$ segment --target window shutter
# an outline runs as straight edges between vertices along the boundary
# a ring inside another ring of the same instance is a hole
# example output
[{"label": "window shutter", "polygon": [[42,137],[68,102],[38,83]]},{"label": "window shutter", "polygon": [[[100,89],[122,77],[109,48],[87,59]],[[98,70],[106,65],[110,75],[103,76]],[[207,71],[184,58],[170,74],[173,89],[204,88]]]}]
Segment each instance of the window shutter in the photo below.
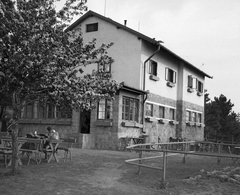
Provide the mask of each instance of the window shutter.
[{"label": "window shutter", "polygon": [[201,81],[200,90],[201,94],[203,91],[203,83]]},{"label": "window shutter", "polygon": [[188,87],[193,88],[193,79],[191,75],[189,75],[188,78]]},{"label": "window shutter", "polygon": [[198,91],[198,79],[196,79],[196,88]]},{"label": "window shutter", "polygon": [[156,68],[155,66],[156,70],[156,75],[154,76],[157,76],[157,71],[158,67],[156,62]]},{"label": "window shutter", "polygon": [[148,74],[151,74],[152,70],[151,72],[152,65],[150,60],[148,66],[149,66],[148,69]]},{"label": "window shutter", "polygon": [[168,80],[169,76],[168,78],[169,71],[168,68],[165,68],[165,80],[168,81],[169,79]]},{"label": "window shutter", "polygon": [[177,72],[173,71],[173,83],[176,83],[176,73]]}]

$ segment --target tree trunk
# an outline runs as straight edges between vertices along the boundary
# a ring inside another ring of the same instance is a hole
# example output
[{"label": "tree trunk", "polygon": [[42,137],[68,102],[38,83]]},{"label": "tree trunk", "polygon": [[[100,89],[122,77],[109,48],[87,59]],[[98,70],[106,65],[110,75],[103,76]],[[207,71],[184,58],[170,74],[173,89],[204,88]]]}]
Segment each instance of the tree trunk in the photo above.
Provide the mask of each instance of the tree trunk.
[{"label": "tree trunk", "polygon": [[14,174],[19,173],[19,159],[18,152],[19,154],[18,143],[18,117],[20,109],[19,106],[19,100],[18,93],[14,92],[12,98],[12,106],[13,110],[11,122],[12,138],[12,165],[11,163],[12,173]]},{"label": "tree trunk", "polygon": [[17,122],[14,118],[13,120],[13,123],[11,127],[12,133],[12,165],[11,163],[12,173],[14,174],[19,173],[19,160],[18,151],[19,153],[18,148],[18,120]]}]

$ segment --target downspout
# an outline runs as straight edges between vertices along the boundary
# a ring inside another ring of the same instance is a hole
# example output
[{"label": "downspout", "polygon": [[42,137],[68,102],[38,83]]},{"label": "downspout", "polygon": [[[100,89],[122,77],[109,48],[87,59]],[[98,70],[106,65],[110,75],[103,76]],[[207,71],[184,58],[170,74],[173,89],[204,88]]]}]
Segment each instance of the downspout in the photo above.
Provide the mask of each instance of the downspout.
[{"label": "downspout", "polygon": [[[143,91],[145,91],[145,83],[146,77],[145,79],[146,75],[146,65],[149,60],[158,52],[159,52],[161,47],[160,43],[164,43],[161,41],[159,41],[157,42],[158,46],[157,50],[149,57],[144,61],[144,65],[143,76]],[[144,106],[148,96],[149,90],[146,95],[146,97],[143,93],[143,97],[142,110],[142,118],[143,128],[142,132],[145,133],[147,132],[144,129],[144,120],[145,122],[144,115],[145,111]]]}]

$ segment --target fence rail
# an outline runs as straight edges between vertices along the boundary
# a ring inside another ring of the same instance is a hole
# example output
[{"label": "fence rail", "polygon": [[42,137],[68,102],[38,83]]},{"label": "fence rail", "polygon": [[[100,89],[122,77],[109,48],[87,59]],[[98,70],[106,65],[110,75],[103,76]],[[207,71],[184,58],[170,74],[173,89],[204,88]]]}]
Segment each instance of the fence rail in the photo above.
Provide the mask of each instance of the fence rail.
[{"label": "fence rail", "polygon": [[[170,156],[178,154],[183,154],[183,161],[181,162],[185,163],[186,161],[186,156],[189,155],[205,156],[212,157],[216,157],[217,159],[217,163],[219,164],[221,160],[221,158],[225,158],[240,159],[240,155],[230,153],[224,150],[224,146],[236,147],[240,147],[240,144],[234,144],[218,143],[210,142],[202,141],[204,142],[196,141],[188,141],[184,142],[178,142],[158,143],[154,143],[140,144],[132,145],[125,148],[129,150],[135,151],[139,153],[139,158],[125,160],[125,163],[131,165],[138,166],[138,174],[142,173],[141,172],[141,168],[143,167],[152,169],[161,170],[163,171],[162,179],[162,183],[166,183],[166,181],[167,157]],[[162,167],[151,166],[149,165],[143,164],[143,160],[147,160],[155,158],[163,158],[163,163]],[[144,157],[142,155],[144,151],[149,152],[162,152],[162,155],[158,156]],[[217,150],[207,150],[207,148],[211,146]]]}]

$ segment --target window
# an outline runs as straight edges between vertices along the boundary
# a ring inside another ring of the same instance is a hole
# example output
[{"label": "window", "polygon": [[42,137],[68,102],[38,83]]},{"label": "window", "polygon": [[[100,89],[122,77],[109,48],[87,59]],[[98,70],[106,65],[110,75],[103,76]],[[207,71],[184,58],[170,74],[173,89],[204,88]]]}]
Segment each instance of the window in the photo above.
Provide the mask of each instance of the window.
[{"label": "window", "polygon": [[46,112],[45,107],[39,104],[38,105],[38,113],[37,111],[38,115],[37,117],[43,119],[41,118],[45,118]]},{"label": "window", "polygon": [[104,63],[99,63],[98,66],[98,70],[100,70],[104,72],[110,73],[111,71],[111,65],[109,62],[108,64],[106,63],[102,64]]},{"label": "window", "polygon": [[199,113],[197,115],[197,121],[198,123],[202,123],[202,115],[203,114]]},{"label": "window", "polygon": [[123,97],[122,106],[122,119],[125,120],[135,121],[138,122],[139,114],[139,100],[137,99],[132,98],[128,97]]},{"label": "window", "polygon": [[98,119],[112,119],[112,111],[113,113],[112,101],[106,100],[100,100],[98,103]]},{"label": "window", "polygon": [[146,106],[146,116],[153,116],[153,104],[151,104],[147,103]]},{"label": "window", "polygon": [[91,24],[87,24],[86,27],[86,32],[89,32],[98,31],[98,23],[93,23]]},{"label": "window", "polygon": [[54,105],[48,104],[47,107],[46,119],[47,117],[49,119],[56,118],[56,113],[55,115],[56,111],[56,107]]},{"label": "window", "polygon": [[159,117],[161,118],[165,118],[165,107],[161,106],[159,106]]},{"label": "window", "polygon": [[67,119],[72,118],[72,111],[71,107],[66,108],[68,107],[62,108],[58,106],[56,108],[56,118]]},{"label": "window", "polygon": [[[72,111],[70,107],[64,107],[64,109],[58,106],[53,105],[49,103],[46,107],[39,106],[41,107],[38,108],[40,108],[38,112],[39,113],[41,114],[42,113],[43,118],[51,119],[70,118],[72,117]],[[42,111],[44,112],[39,112]]]},{"label": "window", "polygon": [[192,112],[192,122],[196,122],[197,118],[196,117],[196,112]]},{"label": "window", "polygon": [[176,72],[169,68],[166,68],[165,71],[165,80],[171,82],[172,83],[176,83]]},{"label": "window", "polygon": [[201,81],[197,80],[196,81],[196,88],[198,92],[203,93],[203,83]]},{"label": "window", "polygon": [[175,109],[171,108],[170,107],[169,118],[171,120],[175,120]]},{"label": "window", "polygon": [[190,111],[186,111],[186,121],[191,121],[191,112]]},{"label": "window", "polygon": [[[62,119],[71,118],[72,116],[72,111],[71,107],[64,107],[64,108],[50,104],[45,105],[47,106],[40,105],[38,102],[34,107],[33,104],[29,104],[24,107],[23,111],[22,118],[27,118],[46,119]],[[34,112],[35,114],[35,115],[33,114]]]},{"label": "window", "polygon": [[193,88],[193,78],[190,74],[188,77],[188,86],[189,88]]},{"label": "window", "polygon": [[34,108],[33,104],[27,104],[24,109],[23,114],[23,118],[33,118],[33,108]]},{"label": "window", "polygon": [[157,76],[157,62],[153,61],[154,60],[150,60],[149,69],[149,74],[156,76]]}]

